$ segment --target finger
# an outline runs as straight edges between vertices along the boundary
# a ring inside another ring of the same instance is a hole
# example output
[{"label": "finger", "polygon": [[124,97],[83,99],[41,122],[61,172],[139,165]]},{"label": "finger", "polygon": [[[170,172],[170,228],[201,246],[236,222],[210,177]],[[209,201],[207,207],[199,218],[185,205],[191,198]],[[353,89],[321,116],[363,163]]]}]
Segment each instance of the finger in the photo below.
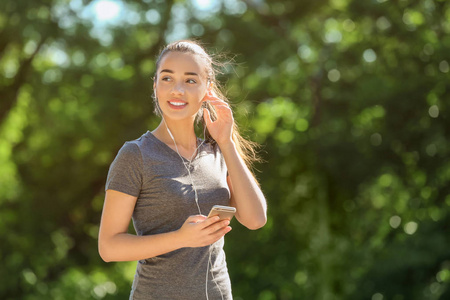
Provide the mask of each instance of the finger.
[{"label": "finger", "polygon": [[212,106],[216,111],[219,109],[226,109],[231,111],[231,108],[228,103],[227,103],[223,101],[208,101],[208,104]]},{"label": "finger", "polygon": [[217,101],[221,99],[208,93],[205,95],[206,100],[207,98],[209,102],[210,101]]},{"label": "finger", "polygon": [[210,226],[215,223],[219,222],[220,221],[220,217],[218,216],[214,216],[212,217],[205,219],[207,220],[202,221],[202,227],[205,228],[209,227]]},{"label": "finger", "polygon": [[204,228],[208,230],[209,234],[213,234],[214,233],[221,230],[222,229],[227,227],[230,223],[230,221],[228,220],[222,220],[224,221],[217,222],[211,225],[206,228]]},{"label": "finger", "polygon": [[216,100],[209,100],[209,103],[215,106],[218,105],[224,105],[229,106],[229,104],[225,101],[221,99],[217,98],[213,98]]},{"label": "finger", "polygon": [[215,99],[214,101],[222,102],[225,103],[229,103],[227,102],[218,96],[214,91],[210,91],[209,95],[211,96],[211,99]]},{"label": "finger", "polygon": [[229,226],[228,226],[219,230],[212,234],[211,233],[211,238],[213,238],[214,242],[218,240],[224,236],[226,234],[232,230],[233,229]]},{"label": "finger", "polygon": [[218,116],[218,118],[223,117],[227,118],[228,117],[233,117],[232,109],[226,106],[216,106],[214,107]]},{"label": "finger", "polygon": [[216,111],[221,110],[229,110],[227,111],[232,112],[232,110],[230,106],[226,102],[222,101],[209,101],[209,103],[213,106]]},{"label": "finger", "polygon": [[231,110],[231,108],[229,106],[221,104],[216,104],[215,106],[214,104],[214,109],[227,109]]},{"label": "finger", "polygon": [[224,235],[231,231],[233,229],[229,226],[225,227],[224,228],[217,231],[212,234],[209,235],[208,243],[207,241],[205,245],[210,245],[216,242],[221,239]]},{"label": "finger", "polygon": [[229,106],[221,105],[218,105],[214,106],[214,107],[217,112],[218,110],[223,111],[227,111],[231,112],[231,108]]},{"label": "finger", "polygon": [[220,98],[218,98],[216,94],[210,91],[205,94],[205,98],[215,100],[220,100]]}]

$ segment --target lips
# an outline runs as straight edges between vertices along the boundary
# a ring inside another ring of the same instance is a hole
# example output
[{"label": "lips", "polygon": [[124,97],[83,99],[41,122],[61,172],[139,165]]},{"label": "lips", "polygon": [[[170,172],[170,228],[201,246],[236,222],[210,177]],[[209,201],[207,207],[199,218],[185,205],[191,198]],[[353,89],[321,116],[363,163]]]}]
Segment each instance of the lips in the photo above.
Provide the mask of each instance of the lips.
[{"label": "lips", "polygon": [[173,109],[182,109],[187,106],[188,103],[184,101],[176,99],[173,99],[168,101],[169,106]]}]

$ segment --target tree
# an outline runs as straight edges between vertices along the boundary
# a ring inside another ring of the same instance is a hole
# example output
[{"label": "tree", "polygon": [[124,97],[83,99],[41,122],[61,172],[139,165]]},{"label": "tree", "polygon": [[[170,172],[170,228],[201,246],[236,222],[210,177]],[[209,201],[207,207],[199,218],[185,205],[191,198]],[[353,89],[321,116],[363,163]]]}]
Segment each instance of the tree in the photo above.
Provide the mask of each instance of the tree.
[{"label": "tree", "polygon": [[232,224],[236,228],[226,239],[226,250],[235,299],[446,299],[450,294],[449,217],[450,195],[448,110],[450,29],[450,5],[445,1],[422,0],[385,1],[216,1],[201,9],[190,1],[123,1],[121,19],[107,26],[85,17],[88,1],[50,1],[30,2],[5,0],[0,3],[0,226],[0,252],[4,262],[0,271],[0,298],[5,299],[36,299],[125,298],[129,294],[135,263],[104,264],[98,256],[96,241],[108,167],[123,142],[137,137],[159,121],[152,113],[150,95],[155,55],[166,42],[177,38],[199,37],[209,48],[236,54],[234,67],[225,69],[222,80],[234,105],[236,119],[251,138],[262,144],[262,155],[266,162],[258,166],[258,176],[269,201],[269,221],[263,229],[253,232]]}]

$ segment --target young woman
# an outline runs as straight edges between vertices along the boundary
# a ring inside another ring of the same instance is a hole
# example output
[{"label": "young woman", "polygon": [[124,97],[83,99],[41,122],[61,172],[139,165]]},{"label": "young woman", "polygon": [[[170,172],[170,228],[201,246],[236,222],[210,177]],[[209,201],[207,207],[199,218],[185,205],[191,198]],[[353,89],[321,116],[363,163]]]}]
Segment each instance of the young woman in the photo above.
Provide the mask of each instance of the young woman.
[{"label": "young woman", "polygon": [[[200,45],[192,41],[178,41],[165,47],[157,60],[153,88],[156,111],[163,118],[157,128],[144,134],[136,140],[125,143],[110,166],[106,186],[106,194],[99,234],[99,253],[104,261],[138,261],[130,299],[232,299],[231,286],[223,250],[224,236],[230,231],[229,220],[220,220],[218,216],[206,218],[213,205],[235,206],[237,220],[249,229],[258,229],[266,224],[266,203],[263,193],[248,166],[254,156],[251,143],[241,137],[234,122],[232,112],[216,83],[214,65],[211,58]],[[203,122],[204,141],[197,137],[194,128],[198,118]],[[131,217],[138,235],[127,234],[127,230]],[[201,106],[205,101],[210,109]]]}]

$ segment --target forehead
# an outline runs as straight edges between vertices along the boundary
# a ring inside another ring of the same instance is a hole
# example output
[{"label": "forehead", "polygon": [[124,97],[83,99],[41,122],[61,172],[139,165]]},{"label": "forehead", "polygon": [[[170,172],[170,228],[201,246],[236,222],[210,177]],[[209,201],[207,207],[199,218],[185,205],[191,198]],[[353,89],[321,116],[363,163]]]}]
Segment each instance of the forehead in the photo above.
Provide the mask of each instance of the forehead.
[{"label": "forehead", "polygon": [[160,62],[159,68],[156,72],[160,72],[160,70],[168,69],[173,71],[175,73],[180,73],[193,72],[199,74],[199,76],[206,76],[205,63],[203,59],[199,55],[190,53],[176,52],[169,52],[163,56]]}]

